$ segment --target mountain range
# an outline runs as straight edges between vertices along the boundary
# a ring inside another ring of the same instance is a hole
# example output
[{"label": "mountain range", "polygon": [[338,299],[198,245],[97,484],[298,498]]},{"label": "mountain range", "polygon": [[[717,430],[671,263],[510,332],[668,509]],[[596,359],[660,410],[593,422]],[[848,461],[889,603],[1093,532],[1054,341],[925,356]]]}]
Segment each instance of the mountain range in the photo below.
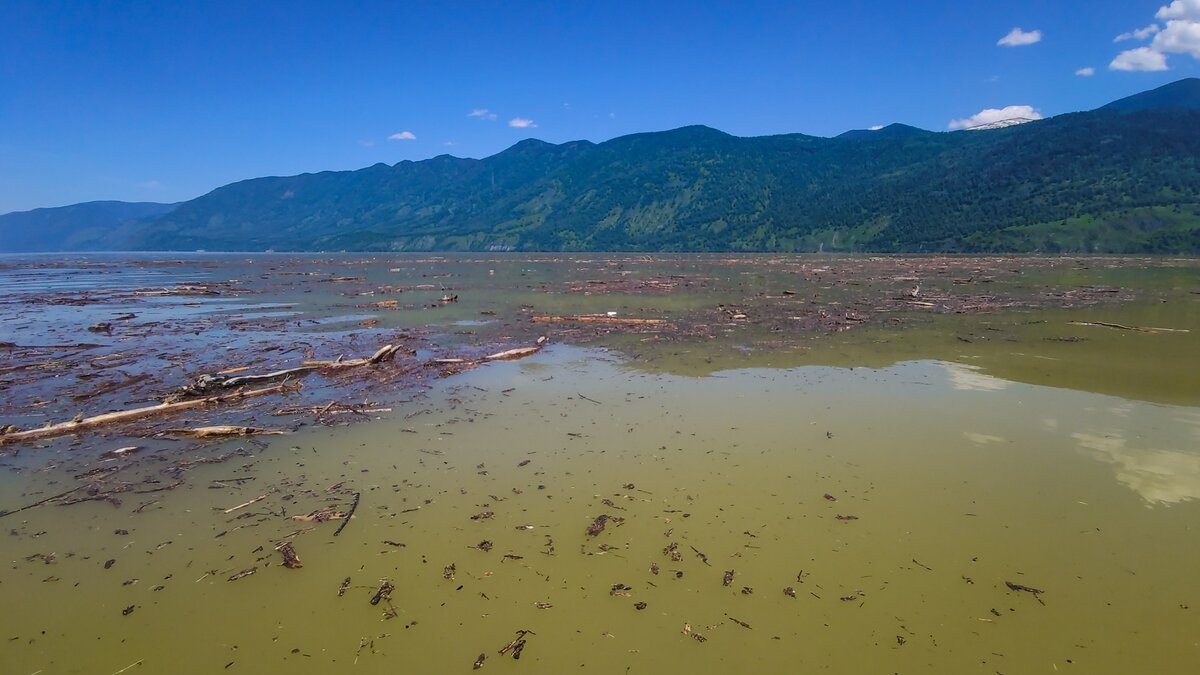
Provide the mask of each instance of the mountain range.
[{"label": "mountain range", "polygon": [[285,250],[428,251],[432,250],[613,251],[1042,251],[1200,253],[1200,79],[1190,78],[1113,102],[1098,109],[993,129],[933,132],[899,124],[826,138],[795,134],[742,138],[702,126],[624,136],[601,143],[575,141],[555,145],[530,138],[484,160],[445,156],[362,169],[242,180],[177,205],[98,202],[0,216],[0,250]]}]

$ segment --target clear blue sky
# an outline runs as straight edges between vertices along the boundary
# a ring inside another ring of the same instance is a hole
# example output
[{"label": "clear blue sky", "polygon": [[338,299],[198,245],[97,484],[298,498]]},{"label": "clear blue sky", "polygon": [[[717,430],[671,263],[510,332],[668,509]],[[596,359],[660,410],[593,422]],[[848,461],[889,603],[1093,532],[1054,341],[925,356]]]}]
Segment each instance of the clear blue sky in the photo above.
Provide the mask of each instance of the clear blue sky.
[{"label": "clear blue sky", "polygon": [[[740,136],[795,132],[828,136],[853,128],[900,122],[940,131],[989,107],[1030,106],[1044,116],[1085,109],[1200,72],[1200,46],[1157,38],[1151,32],[1114,43],[1117,35],[1167,22],[1155,14],[1172,0],[729,2],[359,2],[69,2],[0,0],[0,213],[98,199],[169,201],[189,199],[241,178],[355,168],[443,154],[484,158],[523,138],[604,140],[630,133],[703,123]],[[1177,0],[1180,20],[1200,22],[1200,0]],[[1121,52],[1141,47],[1147,51],[1131,54],[1132,71],[1109,67]],[[1016,27],[1022,31],[1009,41],[1029,44],[998,45]]]}]

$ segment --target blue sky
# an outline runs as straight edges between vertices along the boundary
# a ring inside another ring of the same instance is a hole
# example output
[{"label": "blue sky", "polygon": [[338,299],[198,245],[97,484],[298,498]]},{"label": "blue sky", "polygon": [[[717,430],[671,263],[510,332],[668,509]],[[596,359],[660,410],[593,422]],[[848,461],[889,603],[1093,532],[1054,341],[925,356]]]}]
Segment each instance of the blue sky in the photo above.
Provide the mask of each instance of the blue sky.
[{"label": "blue sky", "polygon": [[798,132],[825,136],[893,121],[944,131],[986,110],[1025,105],[1044,116],[1096,107],[1117,98],[1200,73],[1200,0],[977,1],[699,2],[359,2],[71,2],[0,0],[0,213],[98,199],[169,201],[189,199],[241,178],[356,168],[444,154],[483,158],[530,136],[557,143],[580,138],[599,141],[630,133],[703,123],[740,136]]}]

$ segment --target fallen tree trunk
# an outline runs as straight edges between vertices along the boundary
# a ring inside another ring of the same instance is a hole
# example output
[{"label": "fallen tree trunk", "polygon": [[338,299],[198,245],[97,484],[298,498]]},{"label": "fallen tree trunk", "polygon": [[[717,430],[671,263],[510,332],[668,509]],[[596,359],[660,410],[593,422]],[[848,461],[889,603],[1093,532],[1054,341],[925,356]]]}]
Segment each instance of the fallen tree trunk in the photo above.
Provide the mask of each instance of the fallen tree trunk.
[{"label": "fallen tree trunk", "polygon": [[287,383],[250,391],[240,391],[197,399],[159,404],[135,409],[114,412],[53,424],[40,428],[0,434],[0,445],[16,442],[49,438],[78,432],[102,426],[124,422],[151,416],[183,410],[239,401],[244,399],[296,390],[300,386]]}]

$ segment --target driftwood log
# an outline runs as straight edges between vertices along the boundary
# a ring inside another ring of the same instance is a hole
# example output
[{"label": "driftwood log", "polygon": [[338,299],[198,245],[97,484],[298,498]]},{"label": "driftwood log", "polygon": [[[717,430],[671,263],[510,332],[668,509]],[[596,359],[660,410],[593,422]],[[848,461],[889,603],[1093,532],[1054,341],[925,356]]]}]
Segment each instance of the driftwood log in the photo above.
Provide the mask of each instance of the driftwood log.
[{"label": "driftwood log", "polygon": [[474,365],[486,362],[502,360],[514,360],[526,357],[538,352],[549,342],[547,336],[541,336],[533,346],[510,349],[492,354],[476,359],[454,358],[444,358],[434,359],[432,363],[447,365],[463,364]]},{"label": "driftwood log", "polygon": [[248,391],[240,391],[184,401],[165,403],[128,410],[108,413],[49,425],[40,428],[0,434],[0,445],[16,442],[49,438],[74,433],[112,424],[124,422],[151,416],[213,405],[238,402],[244,399],[297,390],[299,384],[284,384]]},{"label": "driftwood log", "polygon": [[193,383],[181,388],[175,395],[181,397],[204,396],[252,384],[281,380],[288,380],[298,378],[316,370],[312,365],[282,370],[260,375],[249,375],[233,377],[226,377],[220,374],[214,375],[201,375]]},{"label": "driftwood log", "polygon": [[369,357],[346,360],[339,359],[333,360],[318,360],[304,361],[302,366],[313,368],[329,369],[353,367],[368,365],[373,365],[392,360],[396,353],[401,349],[400,345],[389,344],[382,347]]},{"label": "driftwood log", "polygon": [[265,435],[282,435],[289,432],[281,430],[273,430],[247,426],[218,425],[201,427],[168,429],[163,433],[172,435],[189,436],[195,438],[204,438],[238,436]]},{"label": "driftwood log", "polygon": [[666,320],[660,319],[627,318],[595,315],[576,315],[572,316],[533,316],[531,321],[542,323],[552,323],[571,322],[594,323],[621,325],[647,325],[666,324]]}]

